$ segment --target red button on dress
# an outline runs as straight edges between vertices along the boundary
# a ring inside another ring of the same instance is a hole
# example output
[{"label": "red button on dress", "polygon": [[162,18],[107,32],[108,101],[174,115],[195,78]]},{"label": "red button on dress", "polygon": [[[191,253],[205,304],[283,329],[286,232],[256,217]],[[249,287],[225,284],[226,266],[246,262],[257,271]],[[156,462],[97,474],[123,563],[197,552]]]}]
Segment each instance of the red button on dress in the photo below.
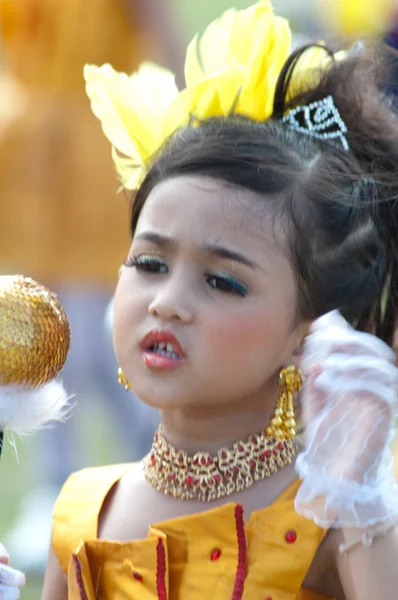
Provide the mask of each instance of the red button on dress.
[{"label": "red button on dress", "polygon": [[134,570],[133,575],[134,579],[137,581],[141,582],[143,581],[143,577],[139,572],[135,571]]},{"label": "red button on dress", "polygon": [[290,543],[294,543],[297,539],[297,535],[295,531],[291,530],[286,533],[285,538],[286,542]]},{"label": "red button on dress", "polygon": [[211,561],[215,561],[219,559],[220,558],[222,553],[220,549],[217,548],[213,550],[210,555],[210,559]]}]

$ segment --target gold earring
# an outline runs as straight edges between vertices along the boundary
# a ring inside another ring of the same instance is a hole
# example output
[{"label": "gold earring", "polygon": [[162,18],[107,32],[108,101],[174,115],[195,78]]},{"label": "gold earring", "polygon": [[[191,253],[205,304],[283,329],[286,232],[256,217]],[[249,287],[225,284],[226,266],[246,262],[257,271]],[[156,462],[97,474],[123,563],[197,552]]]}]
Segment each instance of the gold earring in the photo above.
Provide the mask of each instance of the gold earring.
[{"label": "gold earring", "polygon": [[130,390],[131,388],[131,386],[128,380],[125,376],[121,368],[118,368],[118,382],[120,385],[124,385],[126,391]]},{"label": "gold earring", "polygon": [[276,408],[270,424],[266,431],[267,435],[280,439],[294,439],[296,433],[295,429],[296,423],[294,418],[293,395],[296,392],[301,391],[304,380],[301,371],[294,366],[290,366],[281,370],[279,378],[280,392]]}]

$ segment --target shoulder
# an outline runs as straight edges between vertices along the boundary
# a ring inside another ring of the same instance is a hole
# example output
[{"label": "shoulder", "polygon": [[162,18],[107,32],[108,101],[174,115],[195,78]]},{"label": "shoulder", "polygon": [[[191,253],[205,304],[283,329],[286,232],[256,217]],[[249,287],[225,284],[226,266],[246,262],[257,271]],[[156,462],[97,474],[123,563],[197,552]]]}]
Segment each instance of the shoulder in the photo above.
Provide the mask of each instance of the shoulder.
[{"label": "shoulder", "polygon": [[154,514],[158,514],[162,504],[159,505],[159,495],[148,484],[145,478],[142,462],[133,465],[112,489],[105,499],[99,516],[98,527],[98,537],[102,539],[124,541],[134,539],[146,538],[151,519]]},{"label": "shoulder", "polygon": [[71,475],[63,487],[56,503],[53,516],[53,535],[52,539],[53,547],[62,568],[66,572],[71,556],[79,544],[81,540],[90,540],[98,538],[98,523],[100,513],[108,495],[118,482],[133,468],[134,464],[123,464],[102,467],[88,468]]}]

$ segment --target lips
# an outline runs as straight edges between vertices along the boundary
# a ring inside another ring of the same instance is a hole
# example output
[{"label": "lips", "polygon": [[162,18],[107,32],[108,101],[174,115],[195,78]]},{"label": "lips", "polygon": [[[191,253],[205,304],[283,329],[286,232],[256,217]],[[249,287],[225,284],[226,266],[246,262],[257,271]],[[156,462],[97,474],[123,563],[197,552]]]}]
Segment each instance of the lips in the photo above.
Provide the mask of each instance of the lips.
[{"label": "lips", "polygon": [[182,348],[176,337],[171,332],[158,330],[151,330],[143,339],[140,345],[144,362],[147,367],[155,369],[170,369],[180,366],[184,358],[184,353]]}]

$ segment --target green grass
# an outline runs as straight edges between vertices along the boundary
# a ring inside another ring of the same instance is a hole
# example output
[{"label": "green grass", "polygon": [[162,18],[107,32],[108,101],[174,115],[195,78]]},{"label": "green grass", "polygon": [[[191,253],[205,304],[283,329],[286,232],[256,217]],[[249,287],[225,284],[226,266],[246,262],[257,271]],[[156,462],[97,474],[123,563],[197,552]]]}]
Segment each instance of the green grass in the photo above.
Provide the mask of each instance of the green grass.
[{"label": "green grass", "polygon": [[21,595],[20,600],[40,600],[42,591],[42,579],[34,579],[30,578],[27,583],[26,587],[21,591]]}]

